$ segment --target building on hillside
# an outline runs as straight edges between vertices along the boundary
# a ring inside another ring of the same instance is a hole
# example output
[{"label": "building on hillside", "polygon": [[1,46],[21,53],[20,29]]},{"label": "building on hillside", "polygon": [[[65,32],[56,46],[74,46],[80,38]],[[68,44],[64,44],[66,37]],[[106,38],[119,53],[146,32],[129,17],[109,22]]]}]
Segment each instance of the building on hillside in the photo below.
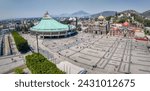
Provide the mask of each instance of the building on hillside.
[{"label": "building on hillside", "polygon": [[111,37],[112,36],[122,36],[127,37],[125,36],[129,37],[133,37],[134,35],[134,30],[136,30],[132,27],[130,25],[128,22],[124,22],[123,24],[119,23],[121,24],[112,24],[110,32]]},{"label": "building on hillside", "polygon": [[106,34],[109,29],[109,26],[107,25],[109,25],[104,16],[99,16],[97,20],[89,20],[91,21],[87,23],[89,24],[85,24],[89,27],[87,28],[86,29],[84,32],[86,32],[96,34]]}]

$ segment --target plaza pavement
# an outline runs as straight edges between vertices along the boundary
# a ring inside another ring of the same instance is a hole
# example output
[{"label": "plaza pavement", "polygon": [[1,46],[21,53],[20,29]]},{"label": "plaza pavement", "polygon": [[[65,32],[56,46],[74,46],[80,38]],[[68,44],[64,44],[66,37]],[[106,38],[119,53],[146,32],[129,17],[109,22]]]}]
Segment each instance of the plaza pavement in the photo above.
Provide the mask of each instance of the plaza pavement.
[{"label": "plaza pavement", "polygon": [[[147,48],[146,43],[134,40],[133,38],[128,38],[113,36],[100,35],[96,35],[85,33],[80,32],[78,35],[72,37],[59,39],[39,39],[39,46],[45,56],[53,62],[57,64],[63,61],[67,61],[73,64],[83,68],[87,70],[89,74],[93,73],[94,74],[104,74],[108,73],[125,74],[149,74],[150,72],[150,53],[148,49]],[[35,36],[31,35],[22,35],[29,41],[31,45],[35,48],[36,46]],[[50,57],[48,56],[51,55]]]}]

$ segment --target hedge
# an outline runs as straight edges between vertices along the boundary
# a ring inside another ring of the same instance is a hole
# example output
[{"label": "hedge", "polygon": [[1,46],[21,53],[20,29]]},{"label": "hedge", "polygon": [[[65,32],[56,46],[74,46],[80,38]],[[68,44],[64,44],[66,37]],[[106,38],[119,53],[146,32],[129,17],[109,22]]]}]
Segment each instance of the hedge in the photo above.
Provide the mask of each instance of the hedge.
[{"label": "hedge", "polygon": [[14,38],[14,40],[18,50],[23,53],[28,51],[29,49],[28,43],[27,40],[26,40],[21,36],[20,36],[18,32],[14,31],[13,30],[12,34]]},{"label": "hedge", "polygon": [[24,72],[22,68],[15,68],[14,71],[16,74],[24,74]]},{"label": "hedge", "polygon": [[57,66],[53,63],[49,61],[42,55],[37,53],[33,53],[33,54],[26,56],[26,64],[27,66],[33,74],[64,74],[64,72],[57,68]]}]

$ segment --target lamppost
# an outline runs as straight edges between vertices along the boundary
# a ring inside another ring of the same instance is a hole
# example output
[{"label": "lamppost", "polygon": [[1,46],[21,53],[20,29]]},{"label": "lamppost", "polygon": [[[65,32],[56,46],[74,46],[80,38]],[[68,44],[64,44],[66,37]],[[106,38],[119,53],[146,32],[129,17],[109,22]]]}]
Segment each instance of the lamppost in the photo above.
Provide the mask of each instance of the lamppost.
[{"label": "lamppost", "polygon": [[39,55],[39,51],[38,40],[38,33],[36,33],[36,37],[37,45],[37,52]]},{"label": "lamppost", "polygon": [[37,47],[38,59],[39,61],[39,51],[38,40],[38,33],[36,33],[36,35]]}]

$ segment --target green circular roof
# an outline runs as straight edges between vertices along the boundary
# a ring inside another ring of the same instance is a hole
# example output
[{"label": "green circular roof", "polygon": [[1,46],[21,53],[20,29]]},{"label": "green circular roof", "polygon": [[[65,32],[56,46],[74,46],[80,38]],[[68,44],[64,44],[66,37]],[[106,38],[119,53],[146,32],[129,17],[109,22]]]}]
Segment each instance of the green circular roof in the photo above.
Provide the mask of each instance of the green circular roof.
[{"label": "green circular roof", "polygon": [[69,25],[63,24],[55,20],[48,15],[48,13],[46,13],[42,19],[39,23],[39,24],[36,25],[29,29],[32,31],[43,32],[53,32],[66,31],[70,29],[74,29],[76,27],[72,25]]}]

